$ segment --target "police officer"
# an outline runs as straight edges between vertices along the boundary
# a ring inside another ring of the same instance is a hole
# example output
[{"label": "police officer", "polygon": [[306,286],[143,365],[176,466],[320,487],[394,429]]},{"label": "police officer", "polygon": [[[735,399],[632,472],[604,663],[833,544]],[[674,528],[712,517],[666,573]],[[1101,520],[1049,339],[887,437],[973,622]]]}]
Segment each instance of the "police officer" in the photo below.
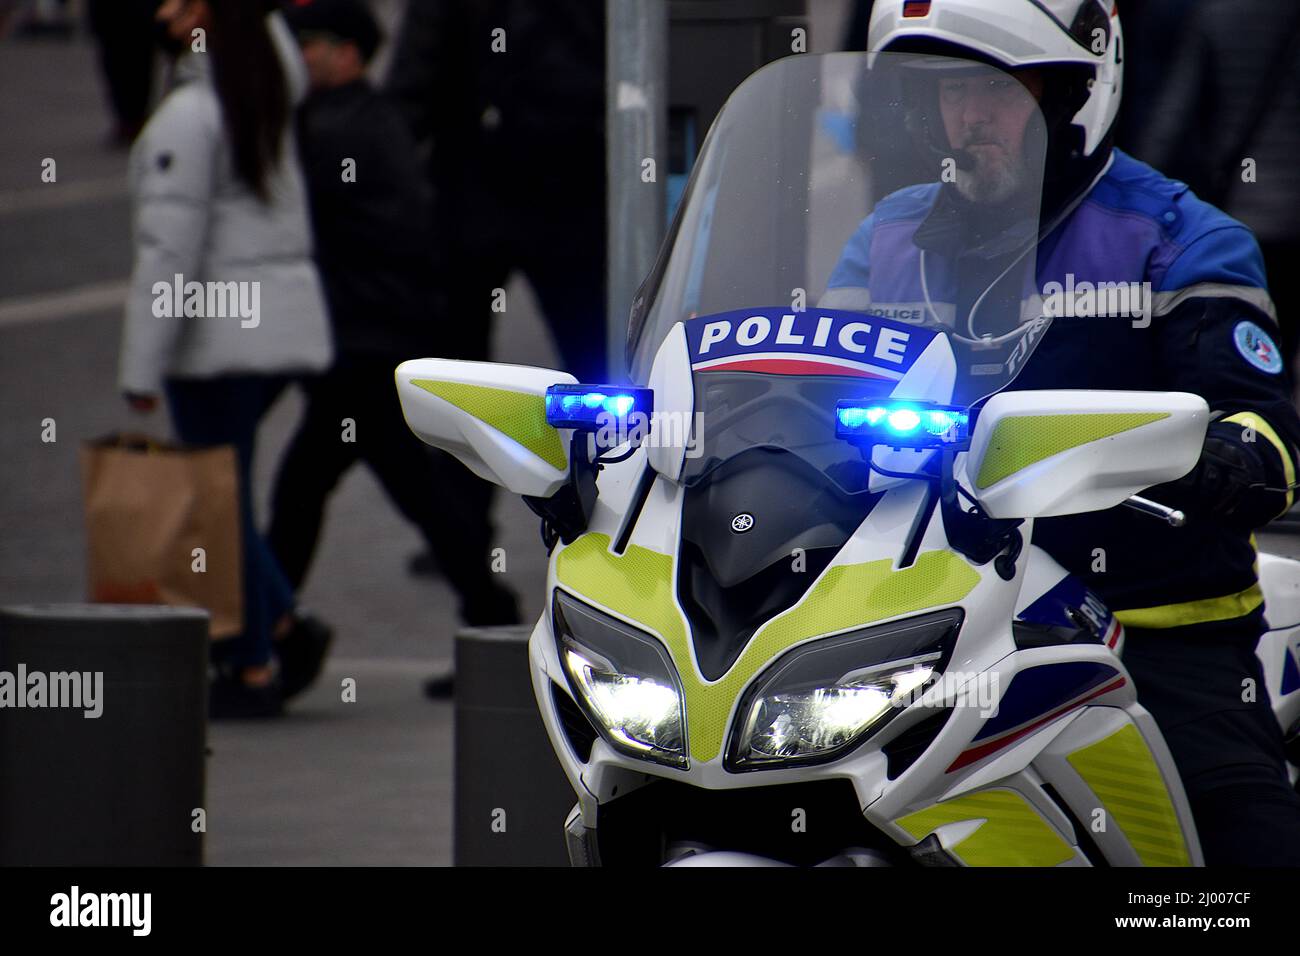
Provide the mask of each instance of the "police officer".
[{"label": "police officer", "polygon": [[957,176],[909,223],[925,282],[916,268],[870,269],[876,232],[887,218],[907,222],[909,204],[884,200],[854,236],[834,272],[823,306],[852,305],[866,295],[874,308],[920,301],[946,289],[957,333],[973,338],[1007,331],[997,323],[1020,317],[1021,287],[998,279],[1011,260],[969,242],[983,221],[1009,221],[1030,197],[1041,205],[1037,284],[1121,282],[1150,290],[1142,308],[1124,316],[1058,315],[1013,388],[1183,390],[1205,397],[1213,417],[1199,464],[1181,480],[1149,490],[1149,497],[1188,512],[1188,524],[1176,529],[1128,508],[1036,521],[1033,541],[1105,599],[1127,630],[1124,660],[1144,705],[1159,723],[1180,771],[1208,864],[1300,865],[1300,798],[1287,780],[1282,731],[1272,712],[1255,648],[1265,624],[1252,532],[1291,506],[1300,434],[1258,245],[1248,229],[1173,181],[1111,146],[1121,90],[1122,38],[1113,0],[934,0],[877,3],[870,24],[869,50],[960,57],[960,69],[925,71],[932,108],[920,110],[908,126],[932,155],[954,157]]}]

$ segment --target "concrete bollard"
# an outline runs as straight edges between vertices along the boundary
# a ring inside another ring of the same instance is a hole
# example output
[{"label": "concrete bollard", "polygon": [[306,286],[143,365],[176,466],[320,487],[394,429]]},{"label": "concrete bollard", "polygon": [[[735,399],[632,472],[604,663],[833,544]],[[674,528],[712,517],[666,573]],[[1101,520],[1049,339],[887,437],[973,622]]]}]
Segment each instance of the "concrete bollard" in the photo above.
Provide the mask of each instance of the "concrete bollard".
[{"label": "concrete bollard", "polygon": [[202,860],[205,751],[207,703],[208,617],[202,610],[153,606],[72,604],[0,607],[0,865],[118,866],[199,865]]},{"label": "concrete bollard", "polygon": [[569,866],[563,824],[577,799],[560,766],[537,709],[530,678],[527,649],[530,627],[466,629],[457,634],[455,647],[456,675],[454,753],[454,833],[453,858],[455,865]]}]

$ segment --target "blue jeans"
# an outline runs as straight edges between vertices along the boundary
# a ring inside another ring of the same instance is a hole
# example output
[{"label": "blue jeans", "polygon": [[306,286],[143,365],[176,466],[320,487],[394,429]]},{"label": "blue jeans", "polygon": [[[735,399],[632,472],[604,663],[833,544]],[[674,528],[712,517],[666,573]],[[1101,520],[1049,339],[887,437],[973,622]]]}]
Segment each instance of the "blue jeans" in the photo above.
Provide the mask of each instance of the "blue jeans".
[{"label": "blue jeans", "polygon": [[288,382],[284,377],[262,375],[229,375],[206,379],[169,379],[164,386],[174,427],[182,443],[203,446],[232,444],[236,449],[240,496],[244,630],[240,635],[213,643],[213,657],[237,669],[268,664],[273,654],[272,635],[276,621],[293,606],[293,591],[255,523],[252,498],[252,461],[259,422]]}]

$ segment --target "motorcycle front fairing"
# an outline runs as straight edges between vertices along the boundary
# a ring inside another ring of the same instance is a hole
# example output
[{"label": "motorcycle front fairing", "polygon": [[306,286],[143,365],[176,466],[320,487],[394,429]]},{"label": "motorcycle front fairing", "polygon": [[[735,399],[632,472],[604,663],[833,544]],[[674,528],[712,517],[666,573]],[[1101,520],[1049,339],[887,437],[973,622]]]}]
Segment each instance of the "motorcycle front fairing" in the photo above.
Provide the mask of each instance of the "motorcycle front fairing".
[{"label": "motorcycle front fairing", "polygon": [[[610,862],[663,861],[673,845],[693,843],[815,864],[853,846],[924,863],[967,865],[1199,863],[1193,826],[1171,758],[1114,650],[1121,632],[1111,616],[1028,541],[1032,521],[1007,521],[1006,540],[1021,542],[1000,568],[954,547],[939,499],[942,475],[973,501],[966,446],[859,445],[837,437],[837,402],[954,408],[971,418],[1030,361],[1048,323],[1036,285],[1037,187],[1043,173],[1033,110],[1017,171],[1023,190],[986,217],[952,196],[965,169],[914,132],[939,123],[916,57],[837,54],[785,58],[760,70],[733,94],[714,124],[659,262],[639,295],[628,346],[634,378],[654,390],[655,419],[646,442],[603,467],[587,531],[552,551],[547,608],[529,643],[533,681],[544,723],[580,800],[567,829],[574,859]],[[791,827],[792,812],[824,812],[816,840]],[[967,74],[970,83],[1000,83],[1009,78]]]}]

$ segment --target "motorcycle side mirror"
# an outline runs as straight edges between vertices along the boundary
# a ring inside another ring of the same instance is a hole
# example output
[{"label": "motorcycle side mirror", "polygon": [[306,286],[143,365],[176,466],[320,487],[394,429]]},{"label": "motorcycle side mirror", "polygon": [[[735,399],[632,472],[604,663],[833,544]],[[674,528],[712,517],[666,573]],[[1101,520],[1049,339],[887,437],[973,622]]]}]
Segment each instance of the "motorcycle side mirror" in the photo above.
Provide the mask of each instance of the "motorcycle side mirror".
[{"label": "motorcycle side mirror", "polygon": [[1146,488],[1182,477],[1194,467],[1201,453],[1210,413],[1204,400],[1195,394],[1174,392],[1043,390],[999,393],[988,400],[978,416],[960,478],[990,518],[1030,518],[1083,513],[1114,508]]},{"label": "motorcycle side mirror", "polygon": [[420,440],[451,454],[477,475],[516,494],[548,499],[570,481],[570,430],[559,429],[547,422],[546,394],[552,386],[577,384],[573,376],[560,371],[507,364],[427,358],[403,362],[394,374],[405,421]]}]

